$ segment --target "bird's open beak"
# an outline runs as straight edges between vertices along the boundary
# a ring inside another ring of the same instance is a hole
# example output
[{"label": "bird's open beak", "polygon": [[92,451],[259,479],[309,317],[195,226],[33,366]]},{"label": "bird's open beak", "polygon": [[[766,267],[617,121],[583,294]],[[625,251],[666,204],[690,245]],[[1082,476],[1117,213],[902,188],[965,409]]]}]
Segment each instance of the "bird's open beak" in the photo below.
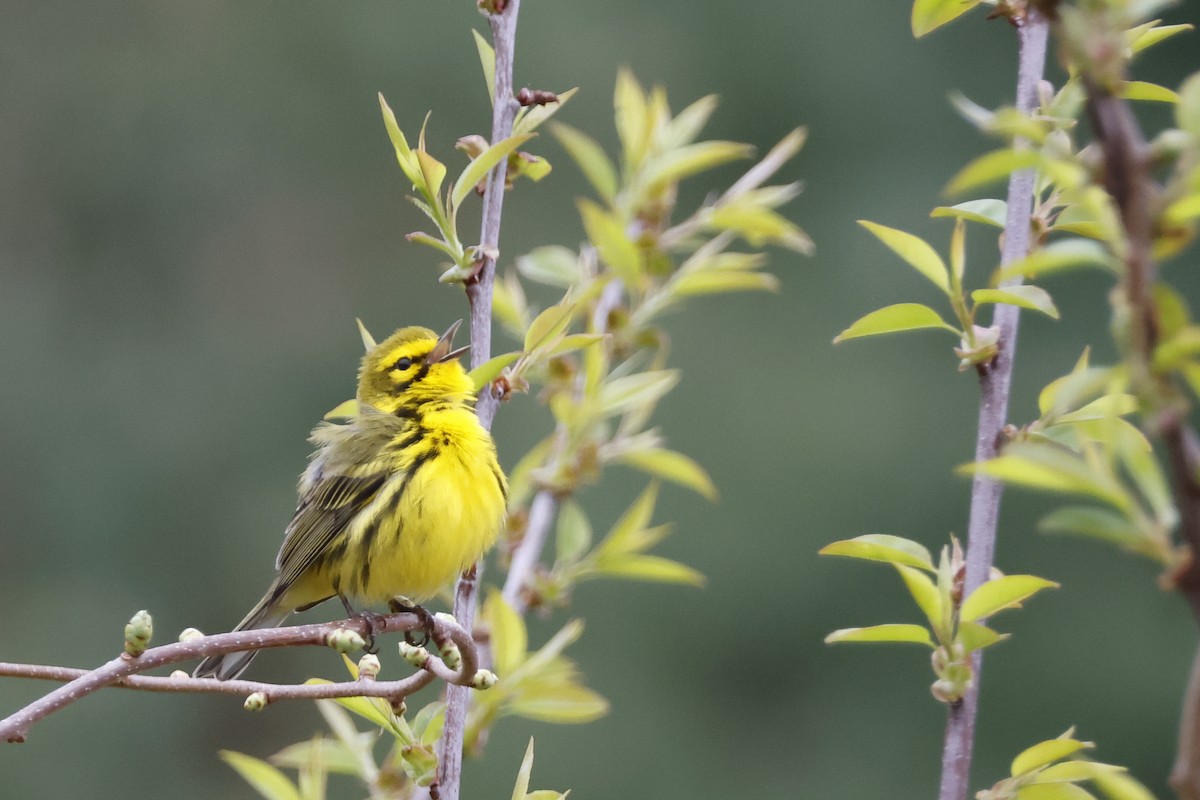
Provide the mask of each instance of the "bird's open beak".
[{"label": "bird's open beak", "polygon": [[462,323],[461,319],[451,325],[447,331],[439,338],[435,346],[428,356],[427,363],[438,363],[457,358],[469,350],[470,345],[451,350],[454,337]]}]

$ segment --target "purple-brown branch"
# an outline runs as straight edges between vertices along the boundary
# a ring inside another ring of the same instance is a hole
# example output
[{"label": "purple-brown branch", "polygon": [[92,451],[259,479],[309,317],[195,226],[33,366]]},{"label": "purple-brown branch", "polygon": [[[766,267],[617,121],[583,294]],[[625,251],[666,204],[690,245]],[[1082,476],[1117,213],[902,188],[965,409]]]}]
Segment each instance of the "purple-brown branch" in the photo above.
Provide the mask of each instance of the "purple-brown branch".
[{"label": "purple-brown branch", "polygon": [[[477,367],[491,358],[492,299],[506,181],[507,159],[502,159],[489,174],[483,200],[480,247],[483,258],[479,271],[466,287],[470,310],[471,350],[471,367]],[[516,30],[520,0],[479,5],[482,10],[488,11],[495,58],[491,142],[499,142],[511,136],[519,104],[513,94],[513,66]],[[444,800],[458,800],[469,693],[466,687],[450,685],[447,689],[447,704],[444,730],[440,744],[438,792]],[[472,629],[476,610],[478,581],[482,571],[482,561],[458,582],[455,593],[454,615],[467,631]],[[500,400],[493,391],[480,392],[476,408],[479,419],[485,428],[490,429]]]},{"label": "purple-brown branch", "polygon": [[0,721],[0,742],[23,742],[32,724],[90,694],[108,686],[154,691],[225,693],[244,695],[262,691],[268,701],[362,696],[383,697],[395,703],[439,678],[455,685],[470,686],[479,668],[477,647],[467,630],[441,614],[433,618],[435,641],[456,644],[463,658],[460,667],[454,671],[437,658],[427,659],[421,671],[399,681],[366,680],[318,685],[289,685],[240,680],[222,681],[207,678],[142,676],[140,672],[214,655],[269,648],[305,646],[328,646],[327,639],[336,630],[351,629],[362,635],[421,630],[424,622],[411,612],[378,617],[369,625],[360,617],[334,622],[216,634],[152,648],[136,657],[124,654],[93,670],[0,662],[0,677],[20,677],[67,681],[64,685]]},{"label": "purple-brown branch", "polygon": [[[993,324],[999,328],[999,353],[993,361],[980,371],[980,400],[975,459],[979,463],[996,457],[1007,417],[1012,375],[1016,352],[1019,307],[999,303],[995,308]],[[978,650],[972,657],[973,681],[961,702],[949,708],[942,757],[942,771],[939,800],[964,800],[968,794],[982,661]],[[977,473],[973,482],[967,534],[966,562],[963,595],[967,596],[987,579],[992,567],[1003,484],[992,478]],[[1043,76],[1049,26],[1036,10],[1031,9],[1018,29],[1019,57],[1016,103],[1018,109],[1031,113],[1037,106],[1037,87]],[[1030,246],[1035,173],[1030,169],[1013,173],[1008,185],[1007,212],[1001,261],[1006,265],[1026,256]]]},{"label": "purple-brown branch", "polygon": [[[1121,291],[1130,316],[1128,335],[1133,389],[1142,401],[1149,428],[1163,440],[1170,465],[1174,498],[1179,515],[1179,533],[1190,549],[1190,557],[1172,575],[1175,586],[1186,600],[1200,624],[1200,500],[1200,483],[1197,478],[1200,454],[1196,433],[1186,421],[1186,407],[1168,377],[1153,370],[1153,356],[1160,339],[1159,314],[1154,292],[1157,281],[1157,267],[1153,253],[1156,218],[1162,209],[1160,188],[1151,175],[1151,159],[1148,145],[1128,103],[1092,76],[1097,65],[1086,65],[1083,74],[1089,119],[1103,154],[1104,186],[1116,205],[1123,229],[1125,246]],[[1170,781],[1177,794],[1185,800],[1200,800],[1200,650],[1195,657],[1182,707],[1177,754]]]}]

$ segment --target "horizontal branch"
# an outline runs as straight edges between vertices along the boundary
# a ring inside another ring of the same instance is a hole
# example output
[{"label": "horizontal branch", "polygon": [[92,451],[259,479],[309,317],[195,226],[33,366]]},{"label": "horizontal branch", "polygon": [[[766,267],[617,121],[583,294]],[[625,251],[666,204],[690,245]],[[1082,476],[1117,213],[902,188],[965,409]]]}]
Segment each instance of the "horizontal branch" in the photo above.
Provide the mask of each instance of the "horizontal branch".
[{"label": "horizontal branch", "polygon": [[455,644],[463,657],[459,669],[451,670],[440,658],[428,657],[419,672],[399,681],[358,680],[332,684],[290,685],[240,680],[220,681],[208,678],[142,676],[140,672],[214,655],[279,647],[326,646],[329,635],[338,630],[350,629],[365,637],[384,633],[422,630],[422,620],[412,612],[375,617],[370,624],[358,617],[334,622],[206,635],[149,649],[136,658],[125,653],[93,670],[0,662],[0,676],[69,681],[64,685],[0,721],[0,742],[22,742],[35,722],[100,689],[110,686],[150,691],[202,692],[247,695],[260,691],[268,701],[363,696],[387,698],[395,703],[438,678],[455,685],[470,686],[479,669],[478,654],[472,636],[450,617],[441,614],[433,617],[433,640],[441,645]]}]

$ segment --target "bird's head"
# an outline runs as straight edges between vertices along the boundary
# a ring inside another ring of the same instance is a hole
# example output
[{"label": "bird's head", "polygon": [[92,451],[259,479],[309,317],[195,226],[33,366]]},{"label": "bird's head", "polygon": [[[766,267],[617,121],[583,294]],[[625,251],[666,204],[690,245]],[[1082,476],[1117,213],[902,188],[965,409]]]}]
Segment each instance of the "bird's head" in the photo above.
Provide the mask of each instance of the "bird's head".
[{"label": "bird's head", "polygon": [[457,396],[458,400],[473,393],[473,384],[459,358],[470,346],[453,349],[453,338],[461,323],[459,319],[440,337],[431,330],[423,327],[408,327],[400,329],[383,341],[369,348],[361,364],[357,394],[357,400],[390,415],[404,408],[416,409],[422,404]]}]

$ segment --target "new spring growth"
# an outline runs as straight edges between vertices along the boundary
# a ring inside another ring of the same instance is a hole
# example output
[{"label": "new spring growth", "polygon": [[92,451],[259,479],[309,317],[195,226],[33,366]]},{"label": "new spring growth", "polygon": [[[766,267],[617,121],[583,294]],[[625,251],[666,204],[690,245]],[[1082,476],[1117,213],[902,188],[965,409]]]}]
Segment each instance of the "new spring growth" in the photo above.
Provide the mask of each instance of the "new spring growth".
[{"label": "new spring growth", "polygon": [[471,686],[478,690],[486,690],[495,686],[498,681],[497,675],[489,670],[485,669],[479,669],[471,679]]},{"label": "new spring growth", "polygon": [[[449,636],[445,634],[442,628],[435,626],[434,639],[442,658],[443,663],[451,670],[458,670],[462,662],[461,652],[458,647]],[[434,615],[435,619],[447,625],[458,624],[453,616],[442,611]]]},{"label": "new spring growth", "polygon": [[357,666],[359,678],[363,680],[374,680],[379,674],[381,667],[381,663],[379,659],[376,655],[368,653],[363,655],[360,659]]},{"label": "new spring growth", "polygon": [[932,667],[938,678],[931,686],[931,692],[936,699],[944,703],[951,704],[959,702],[972,685],[973,674],[968,655],[962,643],[954,643],[950,649],[944,646],[936,647],[931,656]]},{"label": "new spring growth", "polygon": [[147,648],[153,633],[153,625],[151,616],[146,610],[140,610],[130,620],[125,627],[124,634],[124,649],[126,654],[135,658],[141,655]]},{"label": "new spring growth", "polygon": [[431,656],[424,648],[412,645],[404,641],[400,641],[398,646],[400,655],[412,666],[419,669],[424,669]]},{"label": "new spring growth", "polygon": [[204,636],[202,632],[195,628],[190,627],[185,629],[179,634],[178,641],[181,642],[186,642],[195,640]]},{"label": "new spring growth", "polygon": [[250,711],[259,711],[266,707],[268,703],[267,695],[260,691],[249,694],[244,702],[244,709]]},{"label": "new spring growth", "polygon": [[357,632],[347,628],[339,628],[329,633],[325,641],[328,646],[340,653],[346,654],[365,647],[366,643],[365,639]]}]

